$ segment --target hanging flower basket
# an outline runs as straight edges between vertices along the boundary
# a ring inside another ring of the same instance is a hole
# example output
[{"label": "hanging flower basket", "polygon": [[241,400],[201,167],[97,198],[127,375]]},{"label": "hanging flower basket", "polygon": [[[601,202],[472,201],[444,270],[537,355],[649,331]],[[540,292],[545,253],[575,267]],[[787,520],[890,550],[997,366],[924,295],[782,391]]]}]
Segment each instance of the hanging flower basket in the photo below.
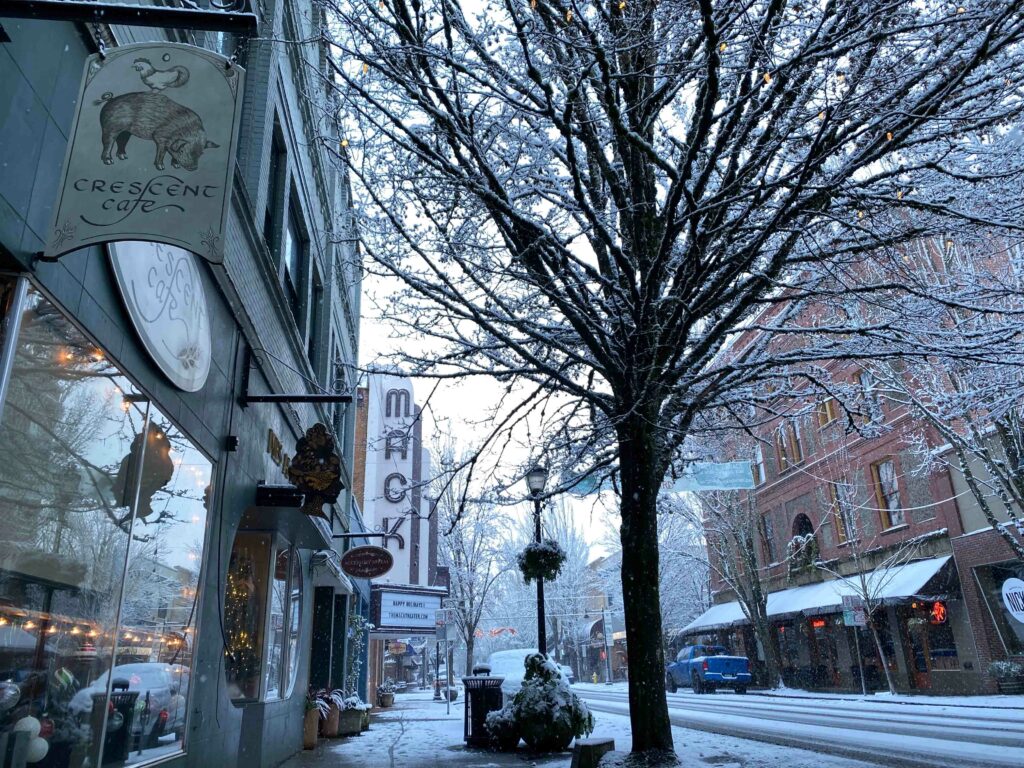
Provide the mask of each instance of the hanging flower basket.
[{"label": "hanging flower basket", "polygon": [[517,557],[518,565],[527,584],[536,579],[553,580],[559,574],[566,559],[566,554],[559,544],[553,540],[548,539],[539,543],[531,542]]}]

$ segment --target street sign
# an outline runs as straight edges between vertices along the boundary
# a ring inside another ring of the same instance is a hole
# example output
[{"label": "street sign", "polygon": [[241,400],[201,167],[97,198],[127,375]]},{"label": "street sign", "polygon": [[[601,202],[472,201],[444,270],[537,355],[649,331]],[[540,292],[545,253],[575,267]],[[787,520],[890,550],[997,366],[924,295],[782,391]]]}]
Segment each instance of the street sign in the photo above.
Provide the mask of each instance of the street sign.
[{"label": "street sign", "polygon": [[850,626],[863,627],[867,625],[867,617],[864,608],[861,607],[850,610],[843,610],[843,622],[845,626]]},{"label": "street sign", "polygon": [[862,597],[858,595],[842,595],[842,603],[844,611],[851,610],[858,608],[863,608],[864,605],[864,601]]},{"label": "street sign", "polygon": [[450,609],[444,609],[435,611],[435,642],[451,642],[457,640],[456,636],[457,628],[456,624],[455,611]]},{"label": "street sign", "polygon": [[754,489],[751,461],[734,461],[721,463],[705,462],[692,462],[685,467],[683,476],[671,483],[668,489],[674,492]]}]

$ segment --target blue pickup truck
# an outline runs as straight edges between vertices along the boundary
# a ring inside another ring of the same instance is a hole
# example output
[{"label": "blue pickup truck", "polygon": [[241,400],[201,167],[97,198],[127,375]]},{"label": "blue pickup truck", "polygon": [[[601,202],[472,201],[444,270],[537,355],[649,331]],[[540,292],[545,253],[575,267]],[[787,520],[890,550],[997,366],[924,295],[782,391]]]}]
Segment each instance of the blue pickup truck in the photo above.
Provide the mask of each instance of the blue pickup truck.
[{"label": "blue pickup truck", "polygon": [[728,655],[727,649],[721,646],[696,645],[683,647],[677,655],[675,662],[668,665],[666,672],[666,686],[668,691],[674,693],[681,687],[691,686],[695,694],[710,693],[721,687],[730,687],[738,694],[745,694],[751,680],[749,661],[746,657]]}]

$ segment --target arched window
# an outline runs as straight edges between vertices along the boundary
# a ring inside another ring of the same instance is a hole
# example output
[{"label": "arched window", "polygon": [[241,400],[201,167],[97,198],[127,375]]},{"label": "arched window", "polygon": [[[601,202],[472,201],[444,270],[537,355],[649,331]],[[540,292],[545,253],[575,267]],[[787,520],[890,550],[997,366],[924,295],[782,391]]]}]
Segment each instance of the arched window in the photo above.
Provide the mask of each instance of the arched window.
[{"label": "arched window", "polygon": [[385,443],[385,459],[390,459],[393,454],[399,454],[402,460],[408,459],[408,448],[409,438],[407,433],[402,430],[392,430],[387,435]]},{"label": "arched window", "polygon": [[793,536],[805,536],[814,534],[814,527],[809,517],[805,514],[801,513],[794,520],[792,530]]},{"label": "arched window", "polygon": [[385,400],[385,417],[391,417],[410,416],[411,404],[411,399],[409,391],[404,389],[391,389],[386,393]]}]

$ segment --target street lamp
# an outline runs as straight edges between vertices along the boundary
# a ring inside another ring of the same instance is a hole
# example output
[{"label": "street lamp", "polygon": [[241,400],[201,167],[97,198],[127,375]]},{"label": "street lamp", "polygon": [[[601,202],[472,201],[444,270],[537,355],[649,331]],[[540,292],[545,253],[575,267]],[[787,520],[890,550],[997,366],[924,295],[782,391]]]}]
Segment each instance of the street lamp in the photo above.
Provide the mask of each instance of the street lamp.
[{"label": "street lamp", "polygon": [[[536,465],[526,473],[526,482],[534,504],[535,542],[541,544],[541,506],[540,495],[544,490],[548,476],[548,470],[540,465]],[[546,656],[547,652],[543,578],[538,576],[537,580],[537,615],[538,637],[538,649],[541,654]]]}]

